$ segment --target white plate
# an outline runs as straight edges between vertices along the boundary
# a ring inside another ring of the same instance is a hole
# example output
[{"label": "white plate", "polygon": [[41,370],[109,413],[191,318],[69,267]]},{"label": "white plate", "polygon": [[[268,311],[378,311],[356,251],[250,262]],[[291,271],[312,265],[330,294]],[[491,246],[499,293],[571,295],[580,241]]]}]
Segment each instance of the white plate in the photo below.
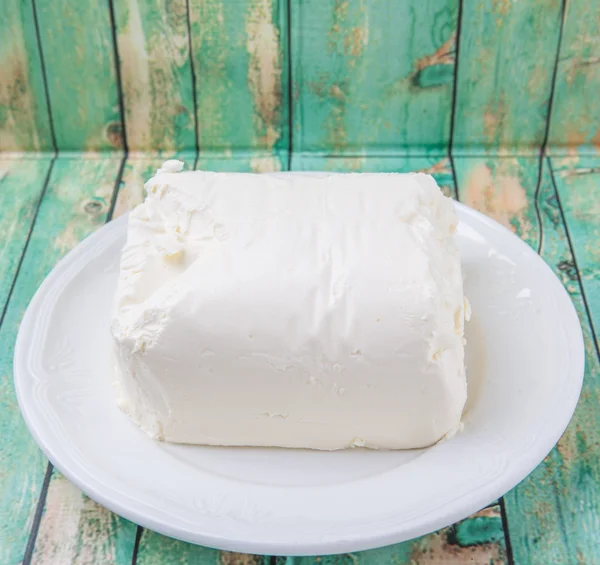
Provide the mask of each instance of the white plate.
[{"label": "white plate", "polygon": [[458,232],[466,289],[475,314],[467,329],[467,361],[470,391],[463,433],[428,449],[405,452],[376,452],[359,449],[332,453],[300,450],[179,446],[154,442],[132,424],[113,402],[109,356],[109,312],[118,272],[118,263],[126,232],[126,217],[116,220],[92,235],[61,261],[36,293],[21,324],[15,354],[15,381],[21,410],[32,434],[51,462],[68,478],[93,499],[122,516],[151,529],[187,541],[239,552],[292,555],[337,553],[360,550],[403,541],[449,525],[494,501],[530,473],[556,443],[573,413],[582,386],[584,347],[577,315],[563,286],[537,254],[509,231],[479,213],[457,203],[460,224]]}]

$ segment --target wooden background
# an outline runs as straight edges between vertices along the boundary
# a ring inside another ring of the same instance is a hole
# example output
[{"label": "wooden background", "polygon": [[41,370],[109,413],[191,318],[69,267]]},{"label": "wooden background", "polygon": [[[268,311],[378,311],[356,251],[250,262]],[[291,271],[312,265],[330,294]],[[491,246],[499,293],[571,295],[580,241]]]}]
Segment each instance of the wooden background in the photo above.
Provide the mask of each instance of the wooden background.
[{"label": "wooden background", "polygon": [[[600,252],[600,1],[591,0],[0,0],[0,563],[215,564],[371,565],[388,564],[600,564]],[[434,175],[448,194],[494,217],[520,235],[546,259],[568,289],[580,317],[586,342],[587,366],[583,391],[575,417],[557,446],[534,473],[501,500],[458,524],[417,540],[381,549],[331,557],[292,558],[241,555],[185,544],[142,529],[96,505],[52,468],[33,442],[19,414],[12,382],[12,354],[20,319],[35,290],[57,260],[93,230],[141,201],[142,183],[166,157],[179,156],[191,168],[246,171],[301,170],[427,171]]]}]

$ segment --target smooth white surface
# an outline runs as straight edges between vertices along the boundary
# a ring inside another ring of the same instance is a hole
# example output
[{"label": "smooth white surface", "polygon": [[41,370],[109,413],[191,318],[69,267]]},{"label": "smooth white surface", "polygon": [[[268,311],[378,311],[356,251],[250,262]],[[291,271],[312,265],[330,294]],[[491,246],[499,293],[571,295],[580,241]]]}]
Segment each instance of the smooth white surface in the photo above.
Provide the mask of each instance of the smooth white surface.
[{"label": "smooth white surface", "polygon": [[111,325],[113,338],[119,406],[153,438],[179,443],[230,446],[273,446],[332,450],[359,446],[384,450],[428,447],[458,430],[467,395],[464,365],[464,299],[459,251],[454,238],[458,221],[452,201],[443,195],[432,176],[420,173],[398,174],[339,173],[266,175],[195,171],[159,172],[146,183],[147,199],[130,213]]},{"label": "smooth white surface", "polygon": [[581,390],[584,362],[583,340],[576,313],[565,290],[546,264],[529,247],[503,227],[458,203],[458,238],[465,276],[465,292],[473,304],[473,319],[467,326],[467,368],[470,390],[463,430],[453,439],[424,450],[377,452],[360,449],[333,452],[256,448],[224,448],[169,445],[153,441],[116,407],[110,387],[109,313],[118,271],[119,252],[125,240],[126,218],[121,218],[98,231],[62,260],[37,292],[21,324],[15,355],[15,382],[22,413],[35,439],[55,466],[93,499],[134,522],[173,537],[228,550],[282,555],[339,553],[382,546],[419,536],[462,519],[499,497],[525,477],[553,447],[569,421]]}]

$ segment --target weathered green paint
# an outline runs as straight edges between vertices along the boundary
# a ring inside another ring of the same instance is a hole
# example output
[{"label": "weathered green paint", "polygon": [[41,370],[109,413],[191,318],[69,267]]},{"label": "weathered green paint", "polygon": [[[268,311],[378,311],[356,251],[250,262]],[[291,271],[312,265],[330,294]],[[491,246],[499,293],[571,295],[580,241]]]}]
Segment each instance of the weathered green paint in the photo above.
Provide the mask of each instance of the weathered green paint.
[{"label": "weathered green paint", "polygon": [[[287,68],[285,64],[286,34],[286,2],[274,0],[190,0],[193,61],[195,69],[200,153],[215,152],[227,155],[240,151],[262,150],[268,155],[288,151],[288,120],[285,99],[287,88]],[[272,168],[276,168],[277,160],[275,156]]]},{"label": "weathered green paint", "polygon": [[539,159],[530,157],[495,158],[491,157],[453,158],[457,178],[459,199],[464,203],[487,214],[516,233],[537,250],[539,238],[539,222],[534,202],[538,176]]},{"label": "weathered green paint", "polygon": [[4,307],[33,221],[36,207],[42,192],[46,176],[50,168],[51,158],[38,158],[34,159],[15,158],[11,159],[0,159],[0,313]]},{"label": "weathered green paint", "polygon": [[330,556],[289,558],[280,565],[296,565],[411,565],[415,564],[442,565],[462,565],[466,563],[486,565],[498,565],[507,563],[506,551],[500,511],[498,506],[487,508],[464,520],[450,527],[408,542],[367,551]]},{"label": "weathered green paint", "polygon": [[563,159],[553,158],[552,163],[556,185],[563,209],[583,287],[589,307],[596,338],[600,348],[600,156],[583,156]]},{"label": "weathered green paint", "polygon": [[122,132],[114,52],[108,6],[108,2],[72,0],[35,0],[39,19],[42,48],[47,74],[49,94],[57,145],[60,150],[83,151],[122,148]]},{"label": "weathered green paint", "polygon": [[421,157],[400,156],[392,157],[341,157],[327,157],[315,155],[299,155],[293,157],[291,170],[298,171],[362,172],[423,172],[432,175],[443,191],[448,196],[455,198],[456,194],[451,162],[448,156],[444,155]]},{"label": "weathered green paint", "polygon": [[114,0],[119,53],[123,85],[123,94],[125,110],[125,122],[129,147],[137,152],[158,149],[166,151],[196,150],[196,136],[192,71],[190,61],[186,0]]},{"label": "weathered green paint", "polygon": [[453,146],[455,153],[489,150],[536,153],[541,145],[544,137],[552,82],[552,75],[558,46],[562,0],[473,0],[464,4],[459,49],[455,119],[455,131]]},{"label": "weathered green paint", "polygon": [[46,151],[53,150],[48,111],[44,91],[42,70],[35,30],[32,3],[20,0],[1,0],[0,6],[0,151]]},{"label": "weathered green paint", "polygon": [[176,540],[145,529],[140,541],[136,565],[173,565],[177,564],[210,565],[269,565],[270,557],[243,554],[221,551]]},{"label": "weathered green paint", "polygon": [[137,526],[132,523],[117,516],[88,498],[58,472],[54,471],[51,480],[46,500],[44,512],[39,529],[32,561],[33,565],[51,565],[61,563],[83,563],[109,565],[130,565],[133,554]]},{"label": "weathered green paint", "polygon": [[320,152],[325,154],[362,153],[373,155],[411,151],[415,154],[445,151],[449,140],[458,4],[457,0],[421,0],[413,2],[400,2],[369,0],[350,2],[343,0],[307,0],[292,3],[292,26],[293,152]]},{"label": "weathered green paint", "polygon": [[49,184],[41,205],[0,331],[0,452],[1,470],[0,475],[0,564],[19,563],[22,558],[46,467],[46,461],[30,435],[19,413],[13,385],[12,360],[18,327],[25,309],[39,285],[58,259],[94,229],[104,222],[108,210],[120,159],[78,159],[58,158],[54,163]]},{"label": "weathered green paint", "polygon": [[538,179],[539,160],[532,158],[483,160],[465,158],[455,160],[461,199],[512,228],[534,248],[540,247],[542,256],[561,279],[570,294],[580,317],[586,342],[587,366],[583,392],[574,418],[555,449],[535,471],[505,497],[510,537],[516,563],[538,564],[557,563],[595,563],[600,561],[598,534],[600,530],[600,447],[600,415],[597,409],[600,386],[600,368],[575,269],[547,162],[544,164],[537,202],[535,196]]},{"label": "weathered green paint", "polygon": [[285,171],[288,170],[288,157],[287,152],[281,151],[270,152],[262,151],[237,151],[232,153],[212,152],[202,152],[201,150],[196,167],[199,170],[203,170],[219,172],[248,172],[261,173]]},{"label": "weathered green paint", "polygon": [[549,143],[552,151],[559,152],[567,146],[583,148],[584,145],[600,146],[600,106],[596,95],[600,90],[600,3],[595,0],[571,0],[566,3],[566,9],[553,104],[549,138]]},{"label": "weathered green paint", "polygon": [[[547,161],[545,160],[539,198],[543,231],[542,255],[566,287],[577,310],[582,326],[586,348],[586,371],[581,397],[573,419],[554,450],[530,476],[506,496],[509,529],[516,563],[544,564],[549,563],[600,563],[600,557],[600,435],[600,413],[597,408],[600,395],[600,365],[595,349],[589,320],[585,308],[564,225]],[[570,232],[573,223],[567,220]]]}]

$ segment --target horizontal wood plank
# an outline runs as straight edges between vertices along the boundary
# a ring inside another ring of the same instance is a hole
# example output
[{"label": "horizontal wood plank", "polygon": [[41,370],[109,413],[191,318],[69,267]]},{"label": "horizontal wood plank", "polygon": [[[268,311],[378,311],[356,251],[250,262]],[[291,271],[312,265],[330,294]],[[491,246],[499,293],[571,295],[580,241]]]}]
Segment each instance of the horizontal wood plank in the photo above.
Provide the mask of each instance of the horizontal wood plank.
[{"label": "horizontal wood plank", "polygon": [[4,439],[0,444],[0,458],[2,465],[0,476],[0,563],[17,563],[22,560],[46,468],[47,462],[28,431],[19,412],[14,390],[12,364],[14,345],[20,321],[29,302],[45,276],[62,256],[93,230],[104,222],[109,209],[116,176],[121,160],[117,158],[102,159],[58,158],[54,164],[49,181],[31,236],[0,331],[0,433]]}]

